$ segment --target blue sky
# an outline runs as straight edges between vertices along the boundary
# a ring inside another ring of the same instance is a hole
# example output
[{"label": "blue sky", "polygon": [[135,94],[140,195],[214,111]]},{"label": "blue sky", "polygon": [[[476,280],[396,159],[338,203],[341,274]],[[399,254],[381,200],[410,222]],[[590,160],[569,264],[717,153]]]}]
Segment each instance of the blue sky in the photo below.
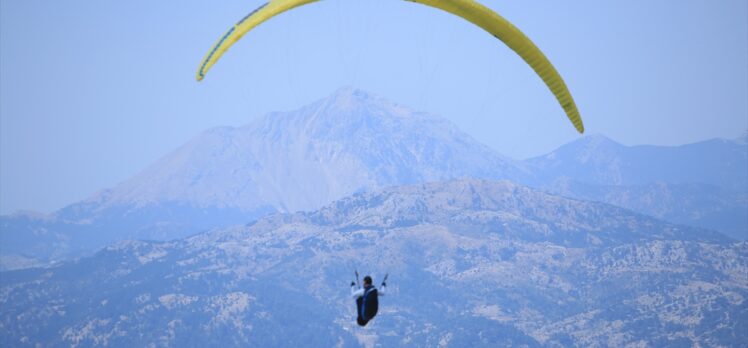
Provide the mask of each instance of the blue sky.
[{"label": "blue sky", "polygon": [[[452,120],[463,130],[505,155],[519,159],[542,154],[579,137],[550,93],[524,62],[500,42],[464,20],[428,7],[399,0],[327,0],[283,14],[250,33],[224,56],[200,84],[193,79],[200,60],[218,37],[236,21],[261,4],[261,0],[229,1],[82,1],[1,0],[0,5],[0,214],[25,209],[51,212],[102,189],[116,185],[207,128],[224,125],[241,126],[269,111],[290,110],[328,95],[341,86],[355,86]],[[603,134],[625,144],[677,145],[715,137],[736,138],[748,129],[748,2],[743,0],[697,1],[490,1],[483,2],[518,26],[545,52],[564,78],[576,100],[589,134]]]}]

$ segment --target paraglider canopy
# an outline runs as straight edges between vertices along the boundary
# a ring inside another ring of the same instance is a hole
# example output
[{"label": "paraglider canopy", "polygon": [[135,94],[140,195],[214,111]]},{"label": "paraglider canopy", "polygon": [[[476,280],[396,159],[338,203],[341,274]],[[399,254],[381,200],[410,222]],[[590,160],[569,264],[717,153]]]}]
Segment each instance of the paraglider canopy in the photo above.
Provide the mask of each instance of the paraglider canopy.
[{"label": "paraglider canopy", "polygon": [[[485,6],[473,0],[406,0],[440,9],[460,17],[480,27],[503,42],[526,62],[544,82],[555,97],[578,132],[583,134],[584,126],[579,111],[565,83],[558,72],[539,48],[515,26],[498,14]],[[258,25],[279,14],[299,6],[318,1],[319,0],[270,0],[244,17],[224,34],[207,54],[200,65],[197,74],[197,80],[201,81],[210,69],[227,50],[244,35]]]}]

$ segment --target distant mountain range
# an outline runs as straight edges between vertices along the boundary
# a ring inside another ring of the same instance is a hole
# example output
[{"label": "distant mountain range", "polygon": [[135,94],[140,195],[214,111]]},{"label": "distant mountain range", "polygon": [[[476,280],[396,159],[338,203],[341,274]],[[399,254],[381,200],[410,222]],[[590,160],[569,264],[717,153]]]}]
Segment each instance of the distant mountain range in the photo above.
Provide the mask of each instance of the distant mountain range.
[{"label": "distant mountain range", "polygon": [[627,147],[599,135],[581,138],[547,155],[523,161],[513,160],[499,154],[462,132],[445,119],[413,110],[367,92],[352,88],[342,88],[329,97],[292,112],[272,113],[244,127],[210,129],[169,154],[131,179],[48,216],[17,214],[0,217],[0,268],[7,269],[26,267],[90,253],[114,242],[127,239],[170,240],[221,227],[249,222],[270,213],[312,210],[356,192],[365,192],[388,186],[440,181],[458,178],[505,179],[571,197],[614,204],[651,216],[683,224],[713,229],[742,240],[748,239],[748,144],[740,141],[714,140],[676,147],[641,146]]},{"label": "distant mountain range", "polygon": [[[171,242],[126,241],[108,247],[91,256],[49,267],[3,272],[0,293],[0,346],[144,346],[363,347],[632,346],[740,346],[748,342],[748,242],[736,242],[717,232],[673,224],[604,203],[583,201],[554,195],[506,181],[462,180],[394,187],[350,196],[315,211],[271,215],[248,225],[215,230]],[[364,329],[355,326],[353,301],[347,295],[354,268],[373,275],[377,284],[385,272],[391,273],[387,295],[380,300],[380,314]]]},{"label": "distant mountain range", "polygon": [[582,199],[600,201],[627,208],[645,214],[673,222],[717,230],[739,240],[748,240],[748,145],[743,139],[733,140],[715,139],[676,147],[654,146],[623,146],[603,136],[597,135],[582,138],[546,155],[526,160],[527,169],[536,176],[531,185],[544,188],[552,192]]},{"label": "distant mountain range", "polygon": [[742,141],[715,139],[679,146],[623,146],[601,135],[591,135],[563,146],[553,152],[526,161],[533,173],[546,182],[562,177],[572,178],[576,181],[593,185],[610,186],[641,186],[659,182],[674,184],[692,184],[696,183],[744,191],[748,189],[748,147]]}]

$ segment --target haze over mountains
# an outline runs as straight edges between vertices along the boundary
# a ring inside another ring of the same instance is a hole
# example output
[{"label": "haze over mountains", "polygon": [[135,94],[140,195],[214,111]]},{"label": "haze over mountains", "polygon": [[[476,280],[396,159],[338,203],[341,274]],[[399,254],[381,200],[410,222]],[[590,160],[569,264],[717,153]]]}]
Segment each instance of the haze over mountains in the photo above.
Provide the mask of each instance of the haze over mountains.
[{"label": "haze over mountains", "polygon": [[[272,215],[249,225],[221,229],[170,242],[120,242],[89,257],[52,267],[4,272],[0,303],[0,345],[85,346],[292,346],[382,347],[610,346],[739,346],[748,340],[745,328],[748,323],[748,243],[732,241],[719,233],[667,223],[607,204],[560,197],[506,181],[461,180],[395,187],[348,197],[311,212]],[[354,301],[347,296],[354,266],[379,280],[386,271],[391,274],[387,296],[381,298],[379,316],[364,329],[356,327]]]},{"label": "haze over mountains", "polygon": [[250,211],[266,205],[285,212],[316,209],[334,200],[355,192],[386,186],[442,180],[464,176],[479,177],[503,175],[518,180],[520,174],[513,162],[474,140],[443,118],[413,110],[357,89],[344,88],[327,98],[292,112],[272,113],[244,127],[211,129],[167,156],[134,178],[111,190],[102,205],[131,204],[146,205],[154,202],[171,201],[188,202],[197,206],[225,206]]},{"label": "haze over mountains", "polygon": [[[324,99],[293,112],[272,113],[244,127],[209,129],[129,180],[48,216],[21,214],[0,217],[0,318],[0,346],[326,346],[471,346],[738,346],[748,341],[748,195],[748,141],[712,140],[678,147],[624,146],[600,135],[583,137],[546,155],[522,161],[501,156],[440,117],[416,111],[360,90],[345,88]],[[390,271],[390,294],[383,298],[379,316],[364,330],[355,326],[353,302],[346,294],[354,267],[377,278]]]},{"label": "haze over mountains", "polygon": [[136,176],[85,201],[73,204],[49,216],[18,214],[1,217],[2,268],[17,268],[90,253],[118,240],[129,239],[169,240],[224,226],[249,222],[269,213],[312,210],[351,194],[389,186],[448,180],[457,178],[506,179],[571,197],[606,202],[669,221],[717,230],[739,239],[748,239],[748,147],[745,142],[715,140],[677,147],[636,146],[628,148],[602,136],[583,137],[547,155],[522,161],[507,158],[476,141],[443,118],[410,109],[356,88],[342,88],[329,97],[295,111],[269,114],[246,126],[238,128],[223,127],[209,130],[164,157]]},{"label": "haze over mountains", "polygon": [[746,190],[748,186],[748,174],[747,169],[748,149],[741,140],[714,139],[680,146],[655,146],[649,145],[625,146],[601,135],[592,135],[563,146],[548,154],[526,160],[533,168],[533,172],[547,181],[562,177],[568,177],[580,182],[596,185],[634,186],[662,182],[673,184],[691,184],[696,183],[738,190]]},{"label": "haze over mountains", "polygon": [[523,161],[538,180],[531,184],[556,193],[587,200],[600,201],[623,207],[648,215],[674,222],[717,230],[739,240],[748,240],[748,148],[745,138],[734,140],[714,139],[687,145],[670,147],[662,146],[623,146],[601,135],[592,135],[563,146],[549,154]]}]

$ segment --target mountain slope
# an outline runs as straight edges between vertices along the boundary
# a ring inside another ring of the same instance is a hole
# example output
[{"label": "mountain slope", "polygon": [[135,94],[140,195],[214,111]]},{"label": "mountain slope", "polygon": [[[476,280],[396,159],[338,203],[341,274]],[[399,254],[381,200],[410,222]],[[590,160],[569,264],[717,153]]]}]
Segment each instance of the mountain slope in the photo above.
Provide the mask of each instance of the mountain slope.
[{"label": "mountain slope", "polygon": [[748,144],[743,141],[714,140],[678,147],[624,146],[602,136],[583,137],[547,155],[523,161],[510,160],[476,141],[442,118],[413,110],[367,92],[352,88],[343,88],[326,98],[294,111],[269,114],[244,127],[225,127],[208,130],[164,157],[131,179],[47,216],[20,214],[0,217],[0,269],[20,268],[91,253],[118,240],[129,239],[167,240],[184,237],[203,231],[252,221],[271,212],[290,212],[316,209],[334,200],[356,192],[364,192],[387,186],[429,182],[459,178],[506,179],[579,199],[601,201],[669,221],[717,230],[740,240],[748,240]]},{"label": "mountain slope", "polygon": [[91,252],[121,239],[167,240],[182,237],[213,228],[251,221],[272,211],[290,212],[315,209],[343,196],[380,187],[468,177],[518,179],[524,175],[520,163],[501,156],[456,128],[453,124],[437,116],[414,111],[369,93],[353,88],[342,88],[329,97],[295,111],[269,114],[244,127],[236,128],[224,127],[209,130],[167,155],[133,178],[82,202],[73,204],[48,217],[36,218],[25,215],[0,217],[0,240],[3,246],[2,268],[27,265],[29,259],[53,260]]},{"label": "mountain slope", "polygon": [[748,145],[735,141],[716,139],[679,146],[653,146],[649,145],[625,146],[601,135],[594,135],[585,137],[565,145],[548,154],[526,160],[527,165],[531,167],[532,172],[537,173],[541,182],[549,182],[561,177],[567,177],[586,184],[628,186],[645,185],[657,182],[665,182],[673,184],[684,184],[701,183],[738,191],[748,191]]},{"label": "mountain slope", "polygon": [[292,112],[270,114],[245,127],[213,129],[173,152],[139,175],[112,190],[104,205],[117,202],[142,203],[164,200],[172,200],[210,206],[228,206],[251,210],[267,204],[285,212],[316,209],[325,204],[352,193],[390,185],[398,185],[442,180],[466,176],[477,177],[517,179],[521,174],[516,162],[501,156],[462,132],[447,120],[398,105],[375,95],[353,88],[342,88],[331,96]]},{"label": "mountain slope", "polygon": [[600,135],[585,137],[563,146],[549,154],[524,161],[528,169],[534,176],[532,184],[555,193],[586,200],[600,201],[619,206],[668,221],[717,230],[739,240],[748,240],[748,143],[739,139],[735,141],[717,139],[675,147],[655,146],[624,146]]},{"label": "mountain slope", "polygon": [[[716,233],[674,225],[605,204],[562,198],[507,182],[464,180],[393,188],[347,197],[314,212],[271,215],[250,225],[218,230],[170,243],[122,242],[91,257],[53,267],[2,273],[0,344],[84,345],[243,346],[508,346],[741,345],[748,337],[743,329],[748,322],[748,243],[734,243]],[[363,330],[355,325],[353,301],[346,295],[353,268],[372,273],[376,281],[390,271],[389,294],[381,299],[379,316]]]},{"label": "mountain slope", "polygon": [[559,179],[548,185],[544,186],[550,192],[580,199],[604,202],[652,216],[659,219],[686,225],[716,230],[738,240],[748,240],[748,191],[734,191],[716,186],[704,184],[671,184],[663,182],[658,182],[645,185],[623,186],[589,185],[566,178]]}]

